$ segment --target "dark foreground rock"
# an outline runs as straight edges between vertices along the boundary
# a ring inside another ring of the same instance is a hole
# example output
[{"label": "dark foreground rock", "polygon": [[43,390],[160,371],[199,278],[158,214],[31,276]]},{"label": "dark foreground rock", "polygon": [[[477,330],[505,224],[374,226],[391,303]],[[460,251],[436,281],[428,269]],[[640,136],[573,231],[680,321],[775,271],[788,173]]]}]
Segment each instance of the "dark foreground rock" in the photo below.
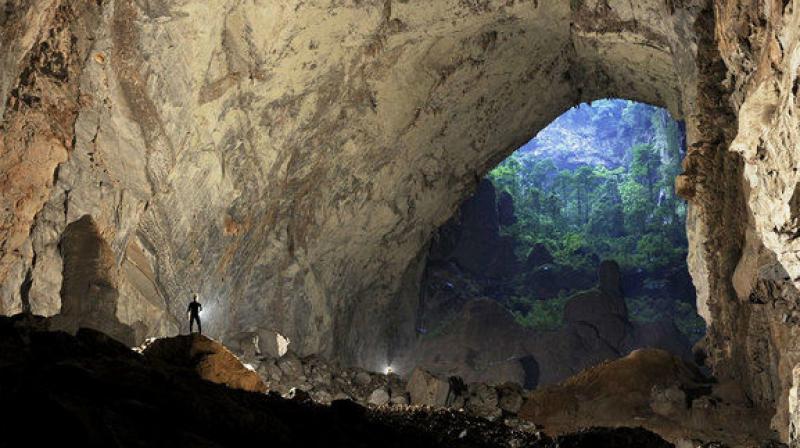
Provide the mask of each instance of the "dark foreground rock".
[{"label": "dark foreground rock", "polygon": [[[155,362],[97,331],[80,329],[76,336],[57,331],[48,331],[48,320],[28,316],[17,316],[12,318],[0,317],[0,418],[3,423],[0,446],[129,446],[208,447],[252,445],[278,447],[340,446],[355,447],[488,447],[492,446],[529,447],[555,447],[558,442],[538,433],[520,431],[457,411],[420,408],[381,410],[368,409],[348,400],[335,401],[328,407],[305,400],[287,400],[273,394],[264,394],[235,389],[201,379],[196,370],[182,361],[165,368],[167,357]],[[601,438],[571,446],[605,446]],[[614,446],[642,446],[634,444],[619,444]]]},{"label": "dark foreground rock", "polygon": [[150,340],[142,347],[142,353],[146,359],[167,369],[172,366],[192,370],[198,374],[202,379],[234,388],[254,392],[267,392],[267,387],[255,369],[248,368],[232,353],[220,343],[199,334],[175,336],[174,337]]}]

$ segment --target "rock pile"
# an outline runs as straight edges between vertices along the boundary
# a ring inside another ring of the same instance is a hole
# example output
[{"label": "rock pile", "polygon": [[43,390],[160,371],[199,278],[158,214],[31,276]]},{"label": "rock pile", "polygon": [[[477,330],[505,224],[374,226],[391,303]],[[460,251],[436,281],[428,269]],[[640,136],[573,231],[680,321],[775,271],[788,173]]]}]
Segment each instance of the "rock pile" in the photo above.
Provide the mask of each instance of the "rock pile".
[{"label": "rock pile", "polygon": [[550,434],[572,433],[590,425],[611,426],[636,424],[655,432],[678,446],[697,446],[697,440],[721,442],[726,446],[760,446],[761,442],[777,436],[767,431],[769,417],[754,406],[751,400],[743,395],[738,384],[728,382],[718,383],[706,377],[694,366],[662,350],[645,349],[635,351],[623,358],[605,363],[583,371],[556,385],[547,386],[526,394],[526,399],[519,412],[520,417],[534,421]]},{"label": "rock pile", "polygon": [[[299,384],[311,385],[310,392],[293,385],[282,399],[277,393],[257,393],[207,381],[203,377],[232,379],[251,371],[217,342],[196,335],[168,338],[147,344],[143,356],[97,330],[80,329],[75,336],[51,330],[47,319],[24,316],[0,319],[0,416],[5,426],[0,445],[16,446],[55,443],[82,446],[223,446],[252,443],[280,446],[328,446],[507,447],[671,446],[649,430],[674,440],[722,440],[734,446],[759,446],[755,443],[769,439],[769,434],[750,431],[763,426],[767,416],[744,404],[749,400],[730,384],[713,385],[695,369],[663,351],[637,351],[629,357],[588,370],[559,385],[531,392],[514,385],[464,384],[458,377],[442,378],[420,369],[413,372],[406,385],[395,375],[382,375],[354,369],[340,370],[318,358],[299,358],[289,353],[273,361],[276,367],[291,373]],[[345,384],[367,407],[348,399],[336,399],[326,406],[315,403],[311,394],[321,392],[325,370],[330,373],[329,384]],[[599,424],[612,427],[641,425],[648,429],[588,429]],[[281,370],[281,388],[296,382]],[[399,396],[410,399],[412,406],[395,404]],[[48,431],[41,431],[41,421],[48,421]],[[558,435],[553,440],[539,430]],[[543,422],[544,429],[528,422]]]},{"label": "rock pile", "polygon": [[351,400],[363,406],[402,408],[409,406],[460,409],[473,416],[494,420],[502,416],[514,419],[524,400],[523,390],[518,384],[510,383],[496,386],[478,382],[467,384],[458,376],[447,377],[436,375],[426,370],[419,368],[413,370],[406,381],[395,373],[384,374],[353,367],[343,367],[318,356],[300,357],[290,351],[280,357],[262,356],[249,357],[245,354],[240,355],[260,376],[268,391],[273,391],[285,397],[301,400],[307,398],[322,404],[328,404],[336,400]]},{"label": "rock pile", "polygon": [[[0,446],[105,446],[128,447],[153,446],[243,446],[306,447],[310,446],[455,447],[469,448],[502,446],[553,447],[555,442],[543,435],[517,431],[502,424],[474,418],[457,411],[418,409],[371,410],[348,400],[334,401],[331,406],[322,406],[307,400],[288,400],[269,394],[247,392],[200,379],[192,356],[183,356],[194,348],[208,349],[205,338],[186,336],[161,340],[150,345],[143,356],[97,330],[79,329],[75,336],[62,331],[49,331],[51,321],[30,316],[9,318],[0,316],[0,420],[4,424]],[[226,358],[224,363],[213,362],[208,365],[230,368],[235,359],[216,352],[200,359]]]}]

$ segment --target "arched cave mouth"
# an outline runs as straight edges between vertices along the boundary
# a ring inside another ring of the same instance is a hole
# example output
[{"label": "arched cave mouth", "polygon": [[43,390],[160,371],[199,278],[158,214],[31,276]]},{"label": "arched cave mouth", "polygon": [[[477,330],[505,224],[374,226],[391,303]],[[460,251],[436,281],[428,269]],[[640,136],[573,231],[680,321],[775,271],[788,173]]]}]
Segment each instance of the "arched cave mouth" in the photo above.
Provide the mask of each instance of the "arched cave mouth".
[{"label": "arched cave mouth", "polygon": [[696,313],[696,293],[687,267],[686,202],[675,193],[674,182],[686,152],[686,132],[683,123],[673,119],[665,109],[638,102],[619,99],[602,99],[572,107],[488,173],[451,219],[436,231],[430,244],[422,277],[416,324],[418,339],[412,362],[442,374],[459,375],[469,381],[516,382],[528,388],[554,383],[600,362],[621,357],[638,348],[660,348],[686,359],[691,358],[691,348],[705,333],[705,321]]}]

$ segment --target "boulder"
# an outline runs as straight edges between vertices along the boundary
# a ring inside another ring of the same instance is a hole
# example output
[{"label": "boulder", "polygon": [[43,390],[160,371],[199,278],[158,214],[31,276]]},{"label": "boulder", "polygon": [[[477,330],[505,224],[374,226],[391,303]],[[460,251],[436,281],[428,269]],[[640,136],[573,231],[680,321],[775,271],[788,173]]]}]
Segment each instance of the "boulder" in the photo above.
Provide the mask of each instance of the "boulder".
[{"label": "boulder", "polygon": [[141,353],[149,360],[160,365],[191,369],[199,376],[206,380],[233,388],[262,393],[266,392],[267,388],[260,376],[253,370],[248,368],[231,352],[220,343],[202,335],[195,334],[150,340]]},{"label": "boulder", "polygon": [[330,367],[319,358],[314,357],[314,362],[307,362],[304,370],[305,370],[309,382],[315,386],[320,386],[329,387],[332,383],[333,376],[330,370]]},{"label": "boulder", "polygon": [[274,359],[269,358],[265,358],[260,363],[257,368],[257,372],[261,375],[264,380],[273,382],[277,382],[281,380],[283,373],[277,365]]},{"label": "boulder", "polygon": [[353,398],[349,395],[343,392],[338,392],[332,397],[332,402],[341,401],[353,401]]},{"label": "boulder", "polygon": [[483,383],[473,383],[469,385],[469,395],[466,404],[466,410],[474,415],[485,418],[491,421],[501,416],[502,412],[499,406],[499,401],[497,392],[494,387]]},{"label": "boulder", "polygon": [[388,392],[382,388],[378,388],[373,391],[370,395],[368,399],[368,403],[375,406],[383,406],[390,402],[390,396]]},{"label": "boulder", "polygon": [[406,388],[412,405],[423,405],[437,407],[445,406],[450,389],[449,381],[441,378],[421,368],[415,368],[408,380]]},{"label": "boulder", "polygon": [[[680,432],[690,425],[696,425],[680,390],[703,390],[712,384],[696,367],[662,350],[644,349],[635,351],[625,357],[589,368],[557,385],[541,388],[527,393],[526,399],[518,415],[548,429],[548,433],[554,435],[592,426],[628,426],[633,424],[651,428],[655,427],[666,428]],[[671,419],[665,419],[663,414],[668,414]]]},{"label": "boulder", "polygon": [[685,392],[680,389],[678,385],[673,385],[666,387],[654,386],[651,390],[651,397],[649,405],[650,409],[657,414],[670,418],[686,412],[688,408],[687,398]]},{"label": "boulder", "polygon": [[223,339],[225,346],[240,356],[249,363],[256,358],[256,356],[260,354],[258,342],[259,342],[259,337],[256,332],[249,331],[245,332],[241,332]]},{"label": "boulder", "polygon": [[599,282],[597,288],[581,292],[572,297],[565,305],[563,317],[565,322],[574,326],[585,340],[599,339],[599,343],[610,346],[613,350],[619,352],[630,327],[626,305],[620,289],[621,280],[618,265],[612,261],[605,261],[600,264],[598,271]]},{"label": "boulder", "polygon": [[396,406],[403,406],[408,405],[408,399],[405,394],[401,394],[399,395],[393,395],[390,400],[391,405]]},{"label": "boulder", "polygon": [[355,376],[354,380],[356,384],[360,385],[361,386],[366,386],[370,384],[372,380],[372,378],[370,374],[365,371],[359,371]]},{"label": "boulder", "polygon": [[503,411],[510,414],[517,414],[519,411],[523,403],[523,395],[522,397],[523,390],[521,386],[515,383],[506,383],[496,387],[498,398],[498,407]]},{"label": "boulder", "polygon": [[298,380],[304,377],[304,369],[301,360],[292,352],[287,352],[285,355],[278,359],[277,365],[285,378],[284,381],[289,380]]},{"label": "boulder", "polygon": [[258,329],[258,350],[263,356],[267,356],[275,358],[281,357],[288,352],[289,339],[274,330],[268,329]]},{"label": "boulder", "polygon": [[319,403],[326,404],[330,404],[333,400],[333,396],[326,390],[313,390],[310,394],[313,400]]}]

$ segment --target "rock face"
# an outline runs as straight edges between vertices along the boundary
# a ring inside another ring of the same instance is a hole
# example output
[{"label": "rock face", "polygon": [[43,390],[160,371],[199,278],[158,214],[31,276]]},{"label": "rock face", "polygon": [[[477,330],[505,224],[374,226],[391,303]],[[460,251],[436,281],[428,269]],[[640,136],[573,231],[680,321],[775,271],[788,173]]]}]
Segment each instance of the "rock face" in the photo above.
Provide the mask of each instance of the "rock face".
[{"label": "rock face", "polygon": [[248,368],[232,353],[218,342],[201,335],[194,334],[150,341],[142,347],[142,353],[149,361],[169,366],[178,365],[192,370],[198,374],[202,379],[234,388],[254,392],[264,393],[267,389],[260,376],[253,370]]},{"label": "rock face", "polygon": [[454,263],[458,268],[474,278],[500,280],[511,277],[519,269],[514,251],[515,247],[515,239],[500,235],[500,226],[515,219],[513,212],[513,201],[507,193],[498,195],[491,181],[484,179],[479,185],[475,194],[464,202],[457,215],[440,229],[435,236],[427,261],[430,264]]},{"label": "rock face", "polygon": [[718,441],[733,446],[755,446],[775,436],[766,430],[768,417],[764,415],[744,397],[736,384],[713,384],[691,365],[661,350],[637,350],[624,358],[593,367],[559,384],[550,386],[531,392],[520,410],[520,416],[542,425],[543,430],[552,433],[572,432],[589,425],[614,425],[629,421],[638,421],[637,425],[655,431],[676,445],[693,444],[692,439]]},{"label": "rock face", "polygon": [[[434,229],[446,221],[483,173],[567,108],[581,101],[617,93],[667,106],[679,117],[693,110],[692,95],[682,98],[681,87],[693,85],[692,44],[680,30],[689,30],[698,10],[662,11],[667,20],[643,7],[632,10],[627,2],[612,6],[620,11],[571,10],[567,2],[399,2],[272,4],[242,4],[229,0],[215,0],[198,5],[164,2],[143,4],[129,0],[97,4],[71,0],[3,1],[1,90],[3,214],[0,277],[4,314],[22,309],[21,286],[29,276],[28,300],[36,313],[58,314],[62,264],[56,246],[68,224],[90,214],[121,267],[118,314],[123,324],[144,326],[137,337],[176,333],[189,293],[199,291],[208,311],[207,332],[219,336],[238,331],[274,330],[290,338],[299,354],[326,353],[367,366],[413,338],[417,257]],[[593,18],[618,15],[622,24],[635,14],[637,26],[600,37]],[[625,60],[604,61],[600,54],[625,55]],[[158,311],[167,311],[171,319],[158,319]],[[545,92],[534,99],[527,92]]]},{"label": "rock face", "polygon": [[410,366],[419,365],[439,374],[460,376],[468,382],[500,383],[513,382],[528,388],[555,383],[600,362],[624,356],[636,349],[647,347],[664,349],[686,360],[692,360],[691,345],[672,322],[639,323],[630,321],[620,286],[622,282],[618,265],[611,261],[603,261],[598,270],[599,283],[596,287],[573,295],[566,303],[563,314],[563,326],[557,331],[534,331],[520,326],[508,310],[495,300],[484,298],[467,302],[460,313],[434,334],[422,334],[416,346],[399,363]]},{"label": "rock face", "polygon": [[118,270],[111,249],[99,233],[95,224],[90,216],[87,215],[67,226],[59,244],[63,262],[63,280],[61,290],[61,312],[55,317],[53,326],[74,332],[82,325],[102,330],[113,337],[129,345],[133,345],[135,338],[133,329],[119,322],[117,317],[118,295]]},{"label": "rock face", "polygon": [[623,97],[668,107],[675,117],[686,119],[688,153],[675,187],[688,201],[689,264],[702,312],[709,325],[708,359],[715,372],[740,380],[756,403],[777,416],[773,423],[788,440],[790,373],[798,362],[796,303],[800,274],[797,233],[798,65],[800,10],[794,1],[687,0],[682,2],[605,0],[563,1],[487,1],[245,2],[214,0],[203,2],[90,2],[75,0],[1,0],[0,5],[0,188],[0,313],[13,314],[23,309],[54,316],[68,306],[60,293],[70,271],[57,247],[70,225],[90,215],[119,269],[116,317],[133,330],[136,338],[177,333],[189,292],[199,291],[208,312],[206,328],[212,336],[273,330],[289,338],[299,354],[322,353],[375,369],[414,340],[421,253],[433,230],[446,221],[484,173],[568,107],[600,97]]}]

